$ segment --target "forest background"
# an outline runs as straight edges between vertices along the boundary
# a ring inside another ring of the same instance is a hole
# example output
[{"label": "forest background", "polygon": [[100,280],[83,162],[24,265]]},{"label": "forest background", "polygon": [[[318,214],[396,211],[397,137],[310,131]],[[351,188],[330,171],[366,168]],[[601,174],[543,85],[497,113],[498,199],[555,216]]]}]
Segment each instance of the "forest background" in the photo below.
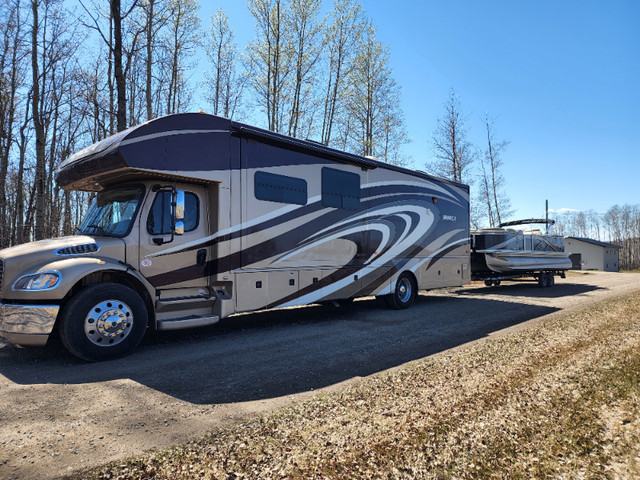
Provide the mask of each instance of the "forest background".
[{"label": "forest background", "polygon": [[[481,117],[483,143],[472,142],[469,133],[470,116],[453,87],[441,101],[433,132],[424,132],[431,146],[420,160],[407,154],[406,145],[411,142],[402,106],[402,89],[391,68],[391,47],[379,40],[377,28],[361,4],[353,0],[336,0],[332,3],[315,0],[248,0],[246,7],[253,20],[253,38],[244,45],[238,45],[227,14],[220,8],[207,19],[200,19],[201,7],[193,0],[84,0],[76,2],[57,0],[7,0],[0,7],[0,247],[72,233],[92,199],[89,193],[61,191],[53,179],[56,166],[69,155],[110,135],[158,116],[194,110],[194,104],[204,105],[207,112],[255,124],[291,136],[316,140],[326,145],[468,183],[472,186],[472,227],[495,226],[513,215],[503,166],[510,161],[508,141],[500,138],[496,116],[485,111]],[[640,268],[640,205],[610,205],[605,212],[570,210],[552,212],[560,234],[605,240],[621,245],[621,268]],[[202,58],[207,58],[205,72],[194,75],[194,69],[202,68]]]}]

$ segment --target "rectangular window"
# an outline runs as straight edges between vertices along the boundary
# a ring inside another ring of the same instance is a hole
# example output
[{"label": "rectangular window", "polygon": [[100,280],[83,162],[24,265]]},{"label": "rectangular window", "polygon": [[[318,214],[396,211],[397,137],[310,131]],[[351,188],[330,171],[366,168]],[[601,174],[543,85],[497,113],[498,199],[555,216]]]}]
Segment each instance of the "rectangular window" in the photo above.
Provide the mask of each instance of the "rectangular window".
[{"label": "rectangular window", "polygon": [[307,182],[303,179],[259,171],[254,175],[254,194],[257,199],[275,202],[302,205],[306,205],[307,201]]},{"label": "rectangular window", "polygon": [[322,170],[322,205],[325,206],[345,209],[356,210],[360,208],[360,175],[331,168],[325,167]]}]

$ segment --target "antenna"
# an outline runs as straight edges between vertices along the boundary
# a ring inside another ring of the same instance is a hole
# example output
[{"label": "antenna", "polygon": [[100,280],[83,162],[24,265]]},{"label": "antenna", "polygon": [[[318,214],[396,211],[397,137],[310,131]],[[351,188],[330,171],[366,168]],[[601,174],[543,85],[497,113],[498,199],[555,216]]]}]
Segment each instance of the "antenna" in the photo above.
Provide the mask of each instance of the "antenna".
[{"label": "antenna", "polygon": [[545,218],[548,222],[549,217],[548,200],[549,199],[545,200]]},{"label": "antenna", "polygon": [[548,203],[548,199],[546,199],[545,202],[545,218],[547,222],[547,228],[545,234],[549,234],[549,233],[551,226],[549,223],[549,216]]}]

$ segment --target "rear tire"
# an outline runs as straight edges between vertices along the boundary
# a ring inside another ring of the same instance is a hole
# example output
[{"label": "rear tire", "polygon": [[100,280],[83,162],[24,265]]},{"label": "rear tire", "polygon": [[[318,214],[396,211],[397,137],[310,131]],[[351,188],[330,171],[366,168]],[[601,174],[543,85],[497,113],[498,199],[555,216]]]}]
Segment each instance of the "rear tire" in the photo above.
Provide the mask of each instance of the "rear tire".
[{"label": "rear tire", "polygon": [[100,361],[114,358],[128,354],[140,343],[146,331],[148,320],[148,315],[145,303],[138,293],[128,287],[113,283],[89,285],[73,297],[62,310],[59,329],[63,344],[72,355],[87,361]]},{"label": "rear tire", "polygon": [[404,272],[397,279],[394,292],[384,297],[388,307],[397,310],[409,308],[415,300],[417,293],[417,286],[414,277],[410,273]]}]

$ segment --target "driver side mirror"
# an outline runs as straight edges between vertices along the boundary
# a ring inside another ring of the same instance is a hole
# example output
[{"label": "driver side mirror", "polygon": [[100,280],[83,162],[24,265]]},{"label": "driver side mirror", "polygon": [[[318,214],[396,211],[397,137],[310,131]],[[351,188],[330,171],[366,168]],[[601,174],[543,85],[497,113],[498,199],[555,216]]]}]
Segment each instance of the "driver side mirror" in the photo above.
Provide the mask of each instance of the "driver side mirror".
[{"label": "driver side mirror", "polygon": [[175,193],[175,220],[184,220],[185,202],[185,192],[182,190],[177,190]]},{"label": "driver side mirror", "polygon": [[177,235],[184,235],[184,223],[182,220],[184,219],[185,203],[185,194],[183,190],[176,190],[175,193],[175,206],[174,221],[175,219],[174,228],[174,233]]}]

